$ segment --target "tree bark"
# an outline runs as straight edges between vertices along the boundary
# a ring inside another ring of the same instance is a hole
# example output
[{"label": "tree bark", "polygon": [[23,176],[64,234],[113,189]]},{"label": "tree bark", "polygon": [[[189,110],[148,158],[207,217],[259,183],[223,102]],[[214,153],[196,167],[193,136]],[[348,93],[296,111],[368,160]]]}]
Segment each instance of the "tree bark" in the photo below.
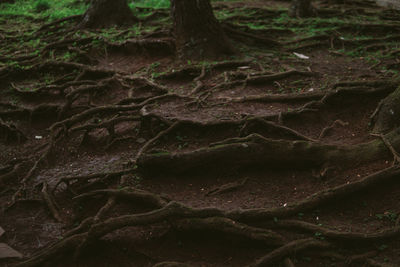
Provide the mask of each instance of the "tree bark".
[{"label": "tree bark", "polygon": [[206,58],[218,58],[225,55],[230,55],[235,53],[235,50],[224,33],[219,23],[215,17],[209,0],[171,0],[171,8],[177,52],[180,57],[197,59]]},{"label": "tree bark", "polygon": [[292,0],[291,6],[289,10],[289,16],[293,17],[302,18],[307,17],[311,17],[316,15],[316,11],[314,7],[312,6],[311,1],[312,0]]},{"label": "tree bark", "polygon": [[134,16],[129,7],[126,0],[92,0],[88,9],[85,13],[82,21],[80,24],[80,28],[104,28],[114,26],[131,25],[139,20]]}]

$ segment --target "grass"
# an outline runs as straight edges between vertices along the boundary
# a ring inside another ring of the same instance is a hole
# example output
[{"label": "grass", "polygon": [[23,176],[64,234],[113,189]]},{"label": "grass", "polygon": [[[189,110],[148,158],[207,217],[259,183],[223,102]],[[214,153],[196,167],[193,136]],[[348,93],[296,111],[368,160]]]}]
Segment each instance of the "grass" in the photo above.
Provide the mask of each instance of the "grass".
[{"label": "grass", "polygon": [[16,0],[14,4],[0,4],[0,15],[7,16],[25,16],[35,18],[46,18],[51,20],[84,13],[87,7],[86,5],[82,4],[78,4],[73,0],[52,1],[48,0]]},{"label": "grass", "polygon": [[[51,20],[62,18],[74,15],[82,14],[87,10],[87,5],[82,2],[84,1],[68,0],[16,0],[14,4],[8,4],[6,3],[0,4],[0,15],[5,16],[24,16],[34,18],[41,18]],[[134,1],[128,0],[129,5],[133,10],[135,7],[150,8],[170,8],[170,0],[136,0]]]}]

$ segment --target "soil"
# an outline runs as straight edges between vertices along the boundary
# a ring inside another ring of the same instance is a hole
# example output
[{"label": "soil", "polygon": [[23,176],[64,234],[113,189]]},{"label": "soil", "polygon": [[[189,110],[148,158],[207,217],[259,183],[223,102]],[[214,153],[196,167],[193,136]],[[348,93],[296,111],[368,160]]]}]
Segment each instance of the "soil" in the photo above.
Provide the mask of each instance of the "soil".
[{"label": "soil", "polygon": [[[125,27],[108,30],[75,30],[80,18],[75,16],[58,23],[46,24],[42,21],[0,16],[0,36],[3,45],[0,58],[0,226],[6,231],[0,240],[23,254],[23,259],[0,259],[0,266],[187,266],[400,266],[400,219],[397,152],[400,142],[392,141],[399,132],[378,136],[371,134],[375,112],[381,100],[399,87],[399,46],[400,12],[379,7],[370,2],[347,1],[343,4],[315,1],[318,17],[303,19],[287,18],[288,3],[283,1],[214,2],[214,10],[228,36],[240,54],[215,61],[182,60],[175,56],[168,10],[147,10],[154,14],[142,19],[137,35]],[[364,145],[369,148],[362,154],[346,155]],[[35,49],[31,45],[36,39],[41,44]]]}]

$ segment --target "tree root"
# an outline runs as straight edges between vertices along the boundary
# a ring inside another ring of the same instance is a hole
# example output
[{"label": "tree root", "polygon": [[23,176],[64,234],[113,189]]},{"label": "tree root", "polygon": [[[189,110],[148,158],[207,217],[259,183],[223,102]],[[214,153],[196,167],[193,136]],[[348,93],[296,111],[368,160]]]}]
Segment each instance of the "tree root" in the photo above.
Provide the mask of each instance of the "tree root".
[{"label": "tree root", "polygon": [[116,125],[122,122],[133,121],[139,121],[141,117],[139,116],[119,116],[121,117],[116,117],[97,124],[93,123],[89,123],[84,125],[78,126],[71,128],[69,132],[72,133],[78,131],[86,131],[86,134],[87,133],[95,129],[99,129],[103,128],[107,129],[108,132],[110,136],[114,139],[115,133],[115,125]]},{"label": "tree root", "polygon": [[341,120],[335,120],[331,125],[324,128],[323,129],[320,134],[319,137],[319,139],[321,139],[325,137],[329,132],[335,128],[335,127],[340,126],[344,127],[349,125],[349,123],[348,122],[344,122]]},{"label": "tree root", "polygon": [[3,185],[13,180],[18,178],[19,174],[20,176],[22,172],[23,173],[25,163],[16,163],[10,171],[5,173],[5,174],[0,175],[0,185]]},{"label": "tree root", "polygon": [[316,75],[315,73],[311,72],[307,72],[295,70],[292,70],[285,72],[266,75],[260,75],[250,76],[248,77],[244,80],[235,81],[231,82],[226,82],[215,86],[211,89],[214,90],[220,88],[230,88],[244,83],[247,85],[257,85],[261,84],[275,81],[287,78],[291,76],[297,75],[304,76],[312,76]]},{"label": "tree root", "polygon": [[83,15],[74,15],[70,16],[56,20],[53,21],[49,23],[43,25],[37,30],[36,34],[40,32],[44,32],[42,31],[47,30],[50,28],[53,28],[54,26],[58,27],[60,25],[64,22],[72,20],[80,20],[82,16]]},{"label": "tree root", "polygon": [[339,87],[351,87],[366,86],[374,88],[374,87],[378,87],[393,88],[393,91],[396,87],[396,82],[394,82],[390,80],[377,80],[373,81],[345,81],[336,83],[331,87],[334,89],[338,88]]},{"label": "tree root", "polygon": [[396,163],[399,164],[400,162],[400,156],[399,154],[394,148],[390,142],[385,136],[386,135],[380,134],[370,134],[373,136],[377,136],[381,138],[384,143],[391,152],[393,155],[394,160],[393,161],[393,167]]},{"label": "tree root", "polygon": [[[177,225],[186,229],[204,229],[221,231],[227,233],[235,233],[240,236],[250,238],[254,240],[268,240],[267,244],[282,244],[282,239],[268,230],[260,229],[238,224],[238,222],[267,220],[268,218],[289,216],[308,209],[314,208],[331,200],[351,195],[358,191],[363,190],[382,183],[386,184],[391,180],[398,177],[400,170],[396,166],[363,178],[355,182],[317,193],[307,199],[292,205],[271,209],[257,209],[226,211],[214,208],[191,208],[173,201],[168,203],[155,195],[150,193],[138,191],[119,192],[115,190],[102,190],[83,195],[78,198],[105,193],[111,197],[127,197],[131,199],[140,199],[153,204],[161,208],[146,213],[109,218],[103,222],[93,223],[93,218],[88,218],[70,235],[55,245],[19,265],[21,266],[33,266],[41,263],[62,252],[76,248],[75,253],[79,253],[92,242],[111,232],[124,227],[155,224],[166,220],[179,223]],[[313,248],[326,249],[332,246],[326,242],[309,238],[291,242],[283,245],[255,262],[253,266],[264,266],[286,258],[296,251],[302,251]],[[343,238],[343,233],[333,232],[311,224],[286,221],[289,225],[300,225],[301,230],[312,231],[318,230],[328,237],[334,238]],[[393,237],[399,234],[399,227],[392,231],[386,231],[370,236],[351,234],[348,239],[358,240],[363,239],[378,240],[382,238]],[[76,234],[78,232],[83,231],[90,225],[88,232]],[[284,227],[286,222],[282,221],[282,225],[277,225]],[[222,224],[224,228],[217,226]]]},{"label": "tree root", "polygon": [[230,183],[214,188],[208,191],[205,195],[208,196],[212,196],[232,191],[244,186],[246,183],[248,179],[248,178],[243,179],[243,180]]},{"label": "tree root", "polygon": [[[64,120],[57,122],[51,126],[50,126],[49,130],[54,133],[58,129],[64,130],[64,131],[68,130],[71,126],[96,114],[104,114],[120,112],[127,112],[138,111],[142,109],[141,113],[145,113],[142,108],[149,104],[161,99],[165,98],[174,97],[182,98],[183,97],[175,94],[168,93],[166,94],[159,95],[152,97],[148,98],[142,102],[138,104],[120,105],[112,105],[96,107],[86,110],[78,114],[72,116]],[[142,114],[143,117],[147,114]]]},{"label": "tree root", "polygon": [[277,228],[282,228],[292,230],[296,229],[303,232],[320,233],[322,237],[326,238],[332,241],[345,243],[348,242],[374,242],[397,238],[400,234],[400,228],[399,226],[389,229],[383,230],[378,232],[370,233],[340,232],[342,231],[332,230],[325,227],[302,221],[294,220],[278,220],[275,224]]},{"label": "tree root", "polygon": [[13,141],[17,141],[17,143],[20,143],[27,140],[27,138],[23,132],[17,128],[14,124],[10,124],[6,123],[0,118],[0,133],[1,139],[2,139],[7,142]]},{"label": "tree root", "polygon": [[210,65],[204,65],[186,66],[177,70],[170,72],[165,73],[158,76],[157,79],[162,80],[178,79],[179,78],[190,77],[195,78],[201,75],[204,66],[205,67],[206,67],[205,71],[211,72],[226,69],[234,69],[243,66],[245,66],[251,63],[251,61],[241,60],[239,61],[227,61],[214,63]]},{"label": "tree root", "polygon": [[49,193],[48,191],[48,187],[47,182],[44,182],[43,185],[42,191],[42,196],[54,219],[56,219],[56,221],[61,222],[63,221],[59,213],[57,204],[53,198]]},{"label": "tree root", "polygon": [[76,200],[93,196],[104,195],[118,199],[133,201],[138,201],[148,205],[154,206],[152,207],[156,208],[161,208],[167,205],[168,202],[159,196],[155,194],[145,191],[132,188],[125,188],[122,190],[115,190],[111,189],[103,190],[97,190],[74,197]]},{"label": "tree root", "polygon": [[[382,141],[376,140],[366,143],[342,146],[328,145],[306,141],[298,141],[276,140],[265,138],[257,134],[249,136],[248,140],[236,140],[234,144],[229,144],[229,140],[217,146],[199,149],[194,151],[177,153],[169,153],[160,155],[156,154],[147,154],[140,157],[137,162],[141,172],[154,172],[183,173],[187,171],[206,167],[209,171],[222,166],[235,166],[246,167],[263,165],[264,167],[269,166],[275,168],[285,168],[290,165],[294,168],[300,168],[317,167],[329,163],[332,165],[339,164],[343,165],[360,163],[373,161],[387,155],[387,149]],[[385,136],[394,146],[399,145],[400,141],[397,128]]]},{"label": "tree root", "polygon": [[164,136],[168,134],[180,126],[181,122],[179,121],[174,123],[167,129],[158,133],[155,137],[151,139],[142,146],[135,156],[133,160],[133,162],[136,162],[141,156],[150,146],[152,144]]},{"label": "tree root", "polygon": [[253,227],[240,223],[238,223],[230,219],[218,217],[209,217],[211,218],[200,219],[194,218],[179,220],[173,223],[174,228],[180,231],[188,231],[192,232],[197,230],[210,231],[226,234],[228,236],[235,236],[247,239],[247,240],[264,242],[263,243],[268,246],[279,246],[284,244],[284,238],[280,235],[272,231],[260,228]]},{"label": "tree root", "polygon": [[350,196],[355,193],[363,191],[378,185],[393,182],[399,174],[400,172],[399,168],[392,167],[373,174],[354,182],[348,184],[340,185],[336,187],[318,192],[301,201],[292,204],[288,204],[284,207],[280,207],[272,209],[252,209],[240,211],[232,211],[227,217],[241,221],[257,221],[269,219],[276,217],[279,218],[295,215],[306,210],[309,210],[321,205],[325,204],[333,200]]},{"label": "tree root", "polygon": [[295,266],[291,259],[290,258],[286,258],[286,260],[285,258],[283,262],[284,266],[285,267],[295,267]]},{"label": "tree root", "polygon": [[303,140],[312,142],[316,142],[317,141],[304,135],[290,128],[280,125],[277,124],[273,122],[265,120],[261,118],[249,118],[240,130],[239,136],[244,136],[249,135],[251,131],[253,133],[259,128],[268,132],[277,133],[275,134],[281,137],[281,138],[286,137],[292,138],[296,140]]},{"label": "tree root", "polygon": [[277,262],[284,259],[289,256],[294,255],[292,254],[297,254],[306,250],[313,249],[325,250],[331,248],[331,246],[328,242],[322,241],[317,240],[313,238],[309,238],[305,239],[301,239],[293,241],[269,253],[249,266],[255,267],[262,266],[273,266]]},{"label": "tree root", "polygon": [[196,84],[195,88],[191,91],[190,95],[194,95],[195,94],[203,88],[204,86],[203,82],[201,80],[205,77],[206,73],[206,69],[205,66],[203,66],[200,75],[194,79],[194,81]]},{"label": "tree root", "polygon": [[168,37],[161,39],[158,38],[154,39],[132,40],[128,40],[124,42],[116,44],[112,43],[107,43],[108,48],[111,49],[121,50],[128,51],[131,53],[142,53],[147,54],[145,53],[157,54],[174,55],[176,50],[175,49],[174,39]]},{"label": "tree root", "polygon": [[61,177],[57,183],[52,190],[52,195],[56,191],[59,185],[63,183],[70,187],[72,181],[81,181],[79,182],[86,181],[93,179],[98,179],[110,177],[121,176],[129,173],[134,172],[135,169],[125,169],[127,170],[123,170],[114,172],[108,172],[96,173],[88,175],[78,176],[71,176]]},{"label": "tree root", "polygon": [[68,253],[73,250],[77,247],[84,241],[87,236],[88,233],[78,234],[68,237],[57,243],[45,250],[41,251],[27,260],[20,263],[15,266],[22,267],[30,267],[41,266],[47,262],[52,258],[60,254]]},{"label": "tree root", "polygon": [[230,98],[226,97],[220,98],[219,99],[227,102],[238,103],[253,102],[274,103],[272,102],[289,103],[301,102],[305,101],[318,100],[322,98],[325,94],[325,93],[320,92],[322,93],[315,92],[317,93],[312,93],[290,94],[266,94],[260,95],[248,96],[237,98]]},{"label": "tree root", "polygon": [[93,223],[96,223],[102,220],[106,215],[116,204],[116,198],[112,196],[113,197],[109,197],[107,201],[103,206],[97,213],[93,219]]},{"label": "tree root", "polygon": [[242,42],[251,43],[253,42],[257,44],[263,45],[267,45],[270,47],[280,47],[281,45],[282,44],[278,42],[268,38],[257,35],[250,33],[245,32],[234,28],[229,25],[225,24],[222,25],[222,26],[225,32],[230,38],[242,41]]}]

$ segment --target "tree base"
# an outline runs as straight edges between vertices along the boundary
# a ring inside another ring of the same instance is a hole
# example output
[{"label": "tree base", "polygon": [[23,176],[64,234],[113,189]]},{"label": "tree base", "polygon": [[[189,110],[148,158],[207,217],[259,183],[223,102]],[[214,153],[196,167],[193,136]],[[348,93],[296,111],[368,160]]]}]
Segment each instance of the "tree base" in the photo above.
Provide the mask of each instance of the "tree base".
[{"label": "tree base", "polygon": [[235,50],[229,41],[214,15],[209,1],[204,0],[200,1],[190,0],[176,0],[171,2],[172,4],[172,14],[174,22],[174,31],[176,42],[177,53],[180,58],[201,59],[210,58],[214,59],[223,57],[223,56],[235,54]]},{"label": "tree base", "polygon": [[291,6],[289,10],[289,16],[293,17],[302,18],[307,17],[311,17],[316,16],[316,10],[311,3],[310,0],[292,0]]},{"label": "tree base", "polygon": [[81,28],[105,28],[115,26],[131,25],[137,22],[138,20],[133,14],[130,9],[126,1],[127,0],[92,0],[91,4],[86,12],[83,17],[83,19],[79,26]]}]

